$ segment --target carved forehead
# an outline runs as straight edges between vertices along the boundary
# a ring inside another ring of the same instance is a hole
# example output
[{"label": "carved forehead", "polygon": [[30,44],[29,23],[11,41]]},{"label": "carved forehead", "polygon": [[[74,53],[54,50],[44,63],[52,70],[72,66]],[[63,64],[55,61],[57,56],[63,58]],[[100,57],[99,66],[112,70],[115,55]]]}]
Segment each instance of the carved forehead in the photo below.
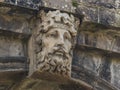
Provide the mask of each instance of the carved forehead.
[{"label": "carved forehead", "polygon": [[52,28],[51,28],[46,32],[49,33],[63,33],[64,34],[65,33],[70,34],[70,32],[64,28],[60,28],[54,27]]}]

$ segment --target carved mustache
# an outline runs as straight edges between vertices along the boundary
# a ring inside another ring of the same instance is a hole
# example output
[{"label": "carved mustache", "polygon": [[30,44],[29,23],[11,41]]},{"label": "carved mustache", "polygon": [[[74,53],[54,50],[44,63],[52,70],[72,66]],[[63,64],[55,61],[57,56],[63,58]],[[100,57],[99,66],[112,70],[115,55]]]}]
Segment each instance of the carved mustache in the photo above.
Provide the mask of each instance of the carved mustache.
[{"label": "carved mustache", "polygon": [[54,48],[53,50],[53,53],[59,52],[64,54],[68,54],[68,52],[62,47],[58,48]]},{"label": "carved mustache", "polygon": [[68,59],[69,58],[69,54],[68,53],[63,47],[58,47],[60,48],[57,47],[53,48],[53,49],[51,53],[48,53],[53,55],[56,54],[61,54],[63,57]]}]

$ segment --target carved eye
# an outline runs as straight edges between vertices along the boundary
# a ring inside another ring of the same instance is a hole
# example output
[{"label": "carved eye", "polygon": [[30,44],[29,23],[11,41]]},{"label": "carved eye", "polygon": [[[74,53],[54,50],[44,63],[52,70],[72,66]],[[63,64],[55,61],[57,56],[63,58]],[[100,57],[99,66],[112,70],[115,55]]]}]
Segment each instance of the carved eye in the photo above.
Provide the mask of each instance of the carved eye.
[{"label": "carved eye", "polygon": [[46,22],[48,23],[49,24],[50,24],[50,20]]},{"label": "carved eye", "polygon": [[47,37],[51,37],[56,38],[58,36],[54,33],[50,33],[52,34],[48,34]]}]

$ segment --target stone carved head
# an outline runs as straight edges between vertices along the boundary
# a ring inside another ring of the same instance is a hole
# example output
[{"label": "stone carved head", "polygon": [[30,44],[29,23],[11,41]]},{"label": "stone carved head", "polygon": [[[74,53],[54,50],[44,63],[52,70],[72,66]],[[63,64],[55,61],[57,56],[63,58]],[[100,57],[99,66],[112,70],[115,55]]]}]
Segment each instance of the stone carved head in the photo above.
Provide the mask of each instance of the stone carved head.
[{"label": "stone carved head", "polygon": [[[75,24],[76,21],[74,17],[73,16],[66,13],[61,13],[61,12],[57,10],[58,11],[50,11],[47,13],[46,14],[43,10],[40,14],[41,22],[38,27],[35,35],[36,49],[36,68],[41,71],[45,71],[58,74],[61,74],[65,76],[70,76],[71,74],[71,70],[72,54],[73,48],[75,44],[75,39],[77,32],[77,24]],[[78,21],[77,22],[78,24]]]}]

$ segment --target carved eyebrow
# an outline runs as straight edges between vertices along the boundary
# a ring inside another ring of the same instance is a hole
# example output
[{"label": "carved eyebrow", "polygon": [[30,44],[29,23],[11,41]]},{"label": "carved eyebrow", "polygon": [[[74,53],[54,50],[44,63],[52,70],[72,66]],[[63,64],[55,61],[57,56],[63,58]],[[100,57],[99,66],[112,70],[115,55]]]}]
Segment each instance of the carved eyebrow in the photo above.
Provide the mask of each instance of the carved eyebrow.
[{"label": "carved eyebrow", "polygon": [[56,33],[56,31],[50,29],[47,33],[49,34],[50,33]]},{"label": "carved eyebrow", "polygon": [[47,36],[52,34],[53,35],[56,37],[58,36],[58,31],[54,31],[53,29],[53,31],[51,30],[47,32],[46,35]]},{"label": "carved eyebrow", "polygon": [[51,26],[47,28],[49,29],[46,30],[46,33],[50,32],[52,28],[53,29],[55,28]]}]

